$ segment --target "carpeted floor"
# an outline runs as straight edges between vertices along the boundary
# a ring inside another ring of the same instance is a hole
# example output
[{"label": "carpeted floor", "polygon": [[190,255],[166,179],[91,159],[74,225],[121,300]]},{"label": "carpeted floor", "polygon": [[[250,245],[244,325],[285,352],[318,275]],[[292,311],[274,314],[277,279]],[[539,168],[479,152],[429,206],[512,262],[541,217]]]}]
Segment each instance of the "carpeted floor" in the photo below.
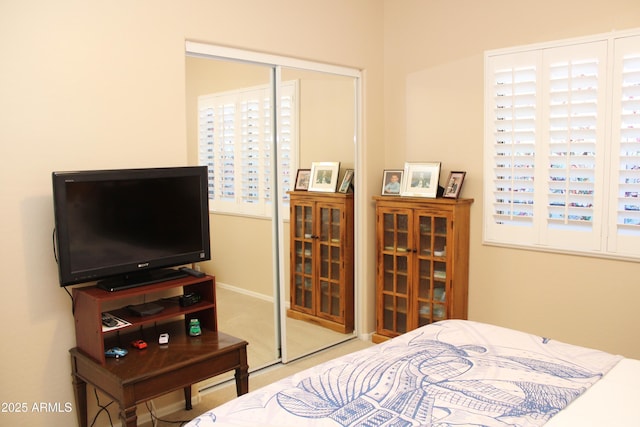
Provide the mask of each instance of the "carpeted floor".
[{"label": "carpeted floor", "polygon": [[[287,318],[287,353],[290,360],[297,359],[285,365],[277,362],[278,357],[275,348],[275,336],[273,303],[219,287],[216,291],[218,310],[218,327],[221,331],[246,340],[249,344],[247,351],[250,369],[249,388],[253,390],[327,360],[371,346],[372,343],[360,340],[351,335],[341,334],[319,326],[298,320]],[[153,410],[159,419],[156,423],[139,421],[139,425],[143,427],[180,425],[181,420],[185,422],[208,410],[236,397],[236,391],[232,371],[198,384],[199,393],[193,386],[193,395],[194,407],[191,411],[180,410],[167,415],[157,412],[165,412],[160,407],[167,404],[167,399],[158,398],[159,411]],[[138,409],[138,416],[148,420],[148,413],[141,404]],[[181,394],[176,392],[174,399]]]},{"label": "carpeted floor", "polygon": [[[250,375],[249,386],[250,391],[256,390],[261,387],[325,361],[369,347],[374,344],[355,338],[349,341],[336,345],[330,348],[300,359],[285,365],[277,365],[263,369]],[[174,413],[159,417],[156,426],[181,425],[193,418],[236,397],[235,381],[230,381],[203,391],[199,396],[199,402],[193,405],[193,409],[189,411],[181,410]],[[150,427],[154,425],[151,422],[139,425],[142,427]]]}]

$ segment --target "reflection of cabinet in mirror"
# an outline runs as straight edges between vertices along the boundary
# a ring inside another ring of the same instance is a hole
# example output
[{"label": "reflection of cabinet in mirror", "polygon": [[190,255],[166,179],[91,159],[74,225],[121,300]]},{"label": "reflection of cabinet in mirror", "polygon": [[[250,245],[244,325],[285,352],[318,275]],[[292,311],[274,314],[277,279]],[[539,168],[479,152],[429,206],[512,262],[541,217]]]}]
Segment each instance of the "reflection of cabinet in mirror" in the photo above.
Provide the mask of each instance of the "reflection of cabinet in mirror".
[{"label": "reflection of cabinet in mirror", "polygon": [[373,197],[376,201],[377,255],[377,330],[372,339],[377,343],[421,326],[448,318],[467,319],[467,313],[470,213],[471,199],[430,199],[410,197]]},{"label": "reflection of cabinet in mirror", "polygon": [[287,313],[289,317],[312,322],[339,332],[347,333],[352,332],[354,324],[353,280],[354,276],[353,261],[353,194],[331,193],[318,193],[302,191],[290,192],[291,250],[291,285],[290,308]]}]

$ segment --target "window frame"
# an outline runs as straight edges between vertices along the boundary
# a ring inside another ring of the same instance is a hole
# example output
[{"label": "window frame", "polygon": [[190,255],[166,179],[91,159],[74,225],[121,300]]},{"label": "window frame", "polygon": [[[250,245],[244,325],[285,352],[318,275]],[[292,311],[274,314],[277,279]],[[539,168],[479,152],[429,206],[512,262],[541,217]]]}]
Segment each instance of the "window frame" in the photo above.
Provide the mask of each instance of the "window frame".
[{"label": "window frame", "polygon": [[[637,113],[625,107],[625,90],[631,87],[640,94],[640,29],[632,30],[485,52],[484,123],[484,189],[483,244],[629,260],[640,260],[640,213],[625,211],[627,205],[640,207],[640,198],[625,205],[625,194],[640,195],[640,170],[633,184],[621,182],[622,133],[628,132],[627,139],[634,139],[627,150],[635,155],[627,157],[625,165],[640,168],[640,99]],[[633,57],[634,67],[626,77],[633,83],[624,82],[622,63],[625,54]],[[500,104],[500,96],[507,94],[515,99],[514,93],[519,93],[520,99]],[[527,93],[524,88],[524,70],[532,70]],[[512,79],[500,77],[498,71],[510,71]],[[529,115],[522,114],[531,100]],[[515,177],[527,179],[515,185]],[[501,85],[505,85],[504,94],[499,93]],[[622,224],[626,220],[634,224]]]}]

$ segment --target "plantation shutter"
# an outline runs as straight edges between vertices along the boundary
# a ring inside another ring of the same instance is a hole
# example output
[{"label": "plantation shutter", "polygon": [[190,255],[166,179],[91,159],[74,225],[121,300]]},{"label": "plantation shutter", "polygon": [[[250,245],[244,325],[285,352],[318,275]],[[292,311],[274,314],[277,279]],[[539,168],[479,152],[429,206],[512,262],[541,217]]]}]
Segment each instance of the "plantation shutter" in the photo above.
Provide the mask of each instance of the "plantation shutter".
[{"label": "plantation shutter", "polygon": [[607,42],[595,42],[543,50],[544,78],[542,85],[545,89],[542,99],[543,115],[542,147],[545,151],[545,186],[544,191],[545,225],[541,230],[540,244],[560,248],[600,251],[601,247],[602,213],[604,209],[604,169],[606,129],[606,89],[607,81],[606,64]]},{"label": "plantation shutter", "polygon": [[[274,164],[272,157],[274,138],[272,126],[272,111],[269,86],[260,86],[220,93],[198,96],[199,120],[199,164],[209,166],[209,192],[210,208],[216,212],[237,213],[269,217],[271,213],[274,190],[272,179]],[[295,106],[297,94],[297,82],[285,82],[281,86],[282,99],[280,104],[283,108],[280,118],[284,136],[278,151],[278,177],[281,181],[285,204],[288,199],[286,193],[290,186],[291,168],[297,168],[297,110]]]},{"label": "plantation shutter", "polygon": [[610,205],[611,210],[609,250],[621,255],[640,256],[640,36],[617,39],[615,47],[613,95],[612,110],[613,123],[612,130],[612,173]]},{"label": "plantation shutter", "polygon": [[537,55],[529,53],[514,54],[489,58],[487,75],[489,79],[485,95],[487,114],[485,163],[491,167],[486,170],[491,174],[485,182],[489,216],[485,222],[485,233],[493,239],[508,242],[512,239],[514,243],[523,240],[534,241],[536,149],[537,106],[538,86]]},{"label": "plantation shutter", "polygon": [[634,31],[624,34],[612,34],[583,39],[489,52],[485,56],[485,122],[484,243],[506,245],[608,257],[640,259],[640,35]]}]

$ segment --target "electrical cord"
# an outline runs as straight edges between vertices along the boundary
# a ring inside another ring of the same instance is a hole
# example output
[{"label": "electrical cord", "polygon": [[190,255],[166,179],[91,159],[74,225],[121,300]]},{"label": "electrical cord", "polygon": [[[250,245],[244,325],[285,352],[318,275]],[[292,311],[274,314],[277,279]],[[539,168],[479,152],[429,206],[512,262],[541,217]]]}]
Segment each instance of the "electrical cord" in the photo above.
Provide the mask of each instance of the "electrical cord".
[{"label": "electrical cord", "polygon": [[[59,264],[57,252],[56,235],[56,230],[54,226],[52,233],[52,242],[54,259],[57,265],[58,264]],[[72,313],[74,316],[75,312],[75,302],[72,295],[66,287],[64,287],[65,292],[68,294],[71,300],[72,306]]]},{"label": "electrical cord", "polygon": [[110,402],[106,405],[104,405],[100,404],[98,393],[96,388],[94,388],[94,392],[97,406],[100,408],[94,417],[91,424],[90,423],[90,427],[94,426],[100,413],[104,411],[107,415],[108,416],[111,427],[113,427],[113,421],[109,412],[108,409],[109,406],[115,402],[113,401]]},{"label": "electrical cord", "polygon": [[180,426],[183,426],[192,420],[169,420],[160,418],[156,416],[154,412],[155,406],[152,401],[146,401],[145,404],[150,415],[152,422],[152,426],[156,427],[158,422],[169,424],[176,424]]},{"label": "electrical cord", "polygon": [[56,240],[56,230],[54,226],[52,233],[52,241],[54,258],[56,262],[57,264],[58,262],[57,252],[56,247],[57,249]]}]

